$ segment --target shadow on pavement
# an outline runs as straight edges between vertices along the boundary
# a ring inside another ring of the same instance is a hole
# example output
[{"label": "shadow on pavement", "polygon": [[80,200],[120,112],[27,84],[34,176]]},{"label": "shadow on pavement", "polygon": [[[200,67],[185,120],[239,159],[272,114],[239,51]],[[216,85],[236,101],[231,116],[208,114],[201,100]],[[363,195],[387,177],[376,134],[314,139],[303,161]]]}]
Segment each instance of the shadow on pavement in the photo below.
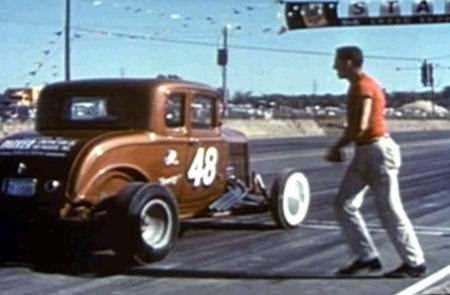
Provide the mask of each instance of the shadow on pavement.
[{"label": "shadow on pavement", "polygon": [[117,275],[134,276],[140,276],[152,278],[163,278],[204,279],[239,280],[366,280],[387,279],[381,274],[351,276],[336,276],[331,273],[286,272],[254,271],[219,270],[199,269],[173,268],[167,270],[167,266],[160,267],[150,265],[137,267],[124,264],[111,251],[99,254],[93,254],[86,257],[71,257],[72,259],[63,260],[52,257],[40,257],[39,262],[21,257],[14,259],[10,259],[0,264],[0,268],[17,267],[29,268],[34,271],[42,273],[56,273],[70,276],[96,278],[108,277]]},{"label": "shadow on pavement", "polygon": [[372,280],[377,279],[387,279],[381,275],[340,276],[336,276],[332,274],[306,273],[280,273],[260,272],[221,271],[215,270],[197,270],[175,269],[165,270],[167,269],[149,268],[140,268],[138,269],[131,269],[125,274],[129,275],[155,277],[172,278],[210,279],[248,280],[343,280],[341,279],[350,280],[355,280],[368,279]]},{"label": "shadow on pavement", "polygon": [[203,221],[186,221],[181,223],[181,232],[200,230],[213,230],[236,231],[243,231],[248,230],[261,231],[280,230],[275,224],[255,223],[249,223],[237,221],[232,220],[232,221],[205,220]]},{"label": "shadow on pavement", "polygon": [[[167,265],[157,263],[145,266],[129,265],[117,258],[111,250],[100,251],[88,251],[88,245],[79,245],[78,241],[84,241],[86,237],[78,237],[74,239],[64,240],[61,244],[43,240],[41,245],[34,244],[30,249],[15,248],[15,250],[26,250],[24,251],[12,251],[10,256],[1,258],[0,268],[9,267],[25,267],[37,272],[46,273],[55,273],[80,277],[91,277],[95,278],[119,275],[134,276],[142,276],[152,278],[171,278],[204,279],[254,280],[340,280],[345,279],[354,280],[369,279],[367,280],[386,279],[380,274],[353,276],[336,276],[329,271],[311,273],[305,272],[276,272],[256,270],[228,270],[190,269],[186,267],[176,268],[168,268]],[[235,220],[219,221],[204,220],[192,222],[183,222],[182,226],[183,232],[190,231],[213,230],[257,230],[277,230],[275,224],[247,223]]]},{"label": "shadow on pavement", "polygon": [[[11,236],[7,243],[0,243],[0,268],[5,267],[25,267],[38,272],[49,273],[60,273],[70,275],[83,275],[98,277],[126,273],[130,267],[125,264],[114,256],[113,251],[95,251],[95,242],[90,241],[86,233],[78,233],[72,232],[62,235],[51,232],[46,235],[28,233],[16,237],[16,232],[23,232],[13,230],[14,236]],[[254,230],[252,231],[274,230],[278,228],[273,224],[251,223],[247,223],[229,219],[222,221],[207,219],[191,222],[183,222],[180,236],[187,231],[192,232],[209,230],[239,231]]]}]

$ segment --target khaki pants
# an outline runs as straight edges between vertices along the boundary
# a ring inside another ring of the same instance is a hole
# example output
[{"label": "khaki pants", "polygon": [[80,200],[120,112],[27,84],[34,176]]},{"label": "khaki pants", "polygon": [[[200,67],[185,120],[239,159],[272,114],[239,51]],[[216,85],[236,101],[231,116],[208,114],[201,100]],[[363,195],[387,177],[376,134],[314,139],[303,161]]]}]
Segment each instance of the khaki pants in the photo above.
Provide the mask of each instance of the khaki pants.
[{"label": "khaki pants", "polygon": [[338,221],[342,225],[343,232],[354,255],[359,259],[365,260],[377,257],[378,253],[359,210],[362,204],[366,192],[369,188],[373,193],[377,212],[380,219],[402,260],[412,266],[416,266],[424,262],[424,256],[412,225],[403,207],[399,191],[398,176],[398,171],[401,165],[401,158],[399,146],[389,137],[384,137],[374,143],[362,146],[356,146],[354,157],[345,175],[335,200],[334,205]]}]

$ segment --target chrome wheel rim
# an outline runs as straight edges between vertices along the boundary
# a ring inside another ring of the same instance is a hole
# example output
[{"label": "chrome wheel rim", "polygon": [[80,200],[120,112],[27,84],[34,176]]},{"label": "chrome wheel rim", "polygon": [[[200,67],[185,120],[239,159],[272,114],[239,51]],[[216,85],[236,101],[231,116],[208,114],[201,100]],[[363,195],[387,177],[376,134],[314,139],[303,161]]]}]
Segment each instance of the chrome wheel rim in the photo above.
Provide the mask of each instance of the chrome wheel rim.
[{"label": "chrome wheel rim", "polygon": [[143,208],[140,215],[140,221],[141,237],[145,244],[153,248],[158,249],[163,247],[169,243],[173,226],[173,217],[170,209],[167,203],[159,199],[155,199],[148,202]]}]

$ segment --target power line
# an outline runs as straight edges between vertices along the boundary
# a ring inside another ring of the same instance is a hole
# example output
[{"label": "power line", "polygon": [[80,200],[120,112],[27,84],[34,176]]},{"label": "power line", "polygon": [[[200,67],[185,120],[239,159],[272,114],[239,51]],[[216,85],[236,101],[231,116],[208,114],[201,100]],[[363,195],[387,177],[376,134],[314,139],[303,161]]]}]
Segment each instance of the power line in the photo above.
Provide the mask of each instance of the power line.
[{"label": "power line", "polygon": [[[147,40],[168,43],[188,45],[211,47],[217,48],[217,44],[215,43],[204,41],[199,41],[179,39],[165,38],[132,33],[126,33],[102,30],[86,28],[84,27],[74,27],[74,30],[87,33],[98,34],[104,36],[112,36],[121,38],[125,38],[137,40]],[[306,50],[283,49],[279,48],[263,47],[244,45],[237,44],[233,45],[229,45],[229,48],[244,50],[260,51],[278,53],[298,54],[303,55],[324,56],[329,57],[334,56],[334,52],[329,52]],[[389,56],[375,55],[366,55],[365,58],[369,59],[386,60],[415,62],[422,61],[422,58],[410,57]]]},{"label": "power line", "polygon": [[59,27],[62,25],[54,23],[50,22],[32,21],[28,20],[26,21],[18,20],[14,20],[10,19],[0,18],[0,23],[4,23],[8,24],[13,23],[11,24],[26,25],[38,26],[51,27]]},{"label": "power line", "polygon": [[445,59],[450,58],[450,55],[441,55],[443,56],[438,56],[429,58],[427,59],[432,60]]},{"label": "power line", "polygon": [[[75,27],[74,30],[88,33],[99,34],[106,36],[112,36],[122,38],[135,39],[156,41],[164,43],[168,43],[188,45],[194,45],[199,46],[212,47],[216,48],[218,47],[216,43],[209,42],[205,41],[198,41],[178,39],[164,38],[145,35],[134,34],[118,32],[107,31],[94,29],[90,29],[79,27]],[[229,45],[228,47],[230,48],[246,50],[262,51],[271,52],[286,53],[307,55],[326,56],[333,56],[333,53],[316,51],[298,50],[282,49],[278,48],[260,47],[244,45]]]},{"label": "power line", "polygon": [[416,57],[409,57],[391,56],[373,55],[365,55],[364,58],[367,59],[389,60],[394,61],[401,61],[416,62],[420,62],[424,59]]},{"label": "power line", "polygon": [[[155,35],[160,35],[168,33],[174,33],[186,35],[186,30],[181,28],[177,29],[172,29],[168,30],[163,28],[163,26],[154,26],[144,25],[140,26],[120,25],[112,24],[107,26],[114,30],[135,30],[142,29],[146,30],[151,29]],[[54,27],[60,28],[62,24],[51,23],[53,22],[33,21],[23,21],[1,18],[0,16],[0,23],[11,24],[9,23],[25,26],[34,26],[49,27],[56,28]],[[200,38],[216,36],[216,33],[212,31],[203,31],[203,32],[196,30],[195,35],[189,32],[189,36],[202,37]],[[91,26],[97,26],[94,24],[88,24]]]},{"label": "power line", "polygon": [[[167,43],[190,45],[210,47],[217,47],[216,43],[202,41],[198,41],[158,37],[133,33],[123,33],[115,31],[109,31],[85,28],[86,27],[73,27],[73,29],[83,32],[94,34],[102,34],[131,39],[139,39],[155,41]],[[299,50],[287,49],[242,45],[236,44],[238,45],[229,45],[230,48],[246,50],[262,51],[267,52],[282,53],[306,55],[323,56],[330,57],[335,56],[333,52],[310,51],[306,50]],[[375,55],[365,55],[365,59],[371,59],[391,61],[421,62],[424,58],[414,57],[392,56]],[[442,56],[427,58],[431,60],[450,58],[450,55],[446,55]],[[46,24],[42,22],[27,22],[28,24],[45,26],[49,26],[49,23]],[[14,21],[5,21],[0,19],[0,22],[16,22]]]}]

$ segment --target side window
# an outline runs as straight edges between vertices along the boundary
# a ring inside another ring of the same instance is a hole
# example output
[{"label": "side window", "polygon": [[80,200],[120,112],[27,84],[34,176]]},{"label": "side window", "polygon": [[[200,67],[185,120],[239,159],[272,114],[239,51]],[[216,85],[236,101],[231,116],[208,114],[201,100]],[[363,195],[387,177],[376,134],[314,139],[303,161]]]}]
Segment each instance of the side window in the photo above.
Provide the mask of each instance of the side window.
[{"label": "side window", "polygon": [[215,100],[214,98],[202,95],[198,95],[194,97],[191,107],[191,120],[193,128],[210,128],[213,126],[214,118],[214,104]]},{"label": "side window", "polygon": [[166,126],[173,128],[177,127],[181,127],[184,126],[184,110],[185,96],[182,94],[172,94],[167,98],[165,116],[165,120]]}]

